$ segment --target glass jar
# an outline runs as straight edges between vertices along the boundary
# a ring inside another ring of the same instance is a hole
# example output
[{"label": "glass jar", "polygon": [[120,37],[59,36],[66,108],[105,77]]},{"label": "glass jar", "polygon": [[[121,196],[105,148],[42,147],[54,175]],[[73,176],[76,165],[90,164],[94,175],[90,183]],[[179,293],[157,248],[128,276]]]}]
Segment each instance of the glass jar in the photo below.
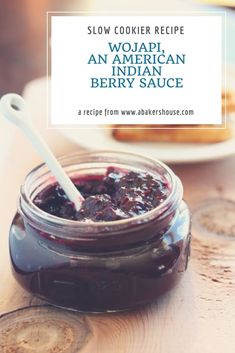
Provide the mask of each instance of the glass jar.
[{"label": "glass jar", "polygon": [[28,174],[22,187],[19,200],[18,211],[15,216],[10,231],[10,251],[13,273],[20,285],[32,294],[57,306],[88,312],[103,312],[124,310],[154,301],[158,296],[173,287],[186,269],[188,260],[190,245],[190,213],[186,204],[182,199],[183,191],[181,182],[171,170],[164,164],[138,155],[120,152],[101,151],[101,152],[77,153],[60,158],[60,162],[71,178],[93,175],[104,175],[108,167],[112,166],[129,171],[146,172],[164,177],[170,186],[170,192],[166,199],[157,207],[141,215],[122,220],[105,222],[93,222],[87,223],[59,218],[46,213],[37,207],[32,201],[38,193],[56,181],[43,163]]}]

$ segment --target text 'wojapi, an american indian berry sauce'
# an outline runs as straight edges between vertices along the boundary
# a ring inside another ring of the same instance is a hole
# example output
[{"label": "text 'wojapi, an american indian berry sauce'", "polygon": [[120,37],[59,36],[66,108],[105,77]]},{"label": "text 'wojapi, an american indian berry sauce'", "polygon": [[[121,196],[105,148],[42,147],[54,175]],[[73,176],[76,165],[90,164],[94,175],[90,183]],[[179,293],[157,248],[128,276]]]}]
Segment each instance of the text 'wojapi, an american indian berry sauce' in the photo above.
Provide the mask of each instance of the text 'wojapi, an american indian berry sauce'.
[{"label": "text 'wojapi, an american indian berry sauce'", "polygon": [[162,178],[145,172],[136,172],[132,171],[128,172],[111,167],[109,167],[104,175],[90,175],[74,178],[73,182],[84,198],[81,209],[76,211],[72,202],[69,201],[62,188],[57,183],[49,186],[40,192],[33,201],[39,208],[48,213],[61,218],[80,221],[112,221],[125,219],[143,214],[155,208],[166,199],[170,192],[168,182]]}]

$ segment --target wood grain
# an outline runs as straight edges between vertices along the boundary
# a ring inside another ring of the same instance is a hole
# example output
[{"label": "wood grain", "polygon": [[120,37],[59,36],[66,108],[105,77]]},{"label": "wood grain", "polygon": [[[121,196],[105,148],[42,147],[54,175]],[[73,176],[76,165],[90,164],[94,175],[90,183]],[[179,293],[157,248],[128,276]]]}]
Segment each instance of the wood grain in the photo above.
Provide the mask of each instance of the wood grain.
[{"label": "wood grain", "polygon": [[[176,288],[154,303],[142,309],[120,314],[98,315],[87,315],[86,319],[90,326],[92,333],[87,344],[79,350],[84,353],[206,353],[235,353],[235,244],[233,240],[228,241],[215,239],[207,239],[193,229],[192,255],[188,270],[180,283]],[[2,68],[0,77],[1,93],[12,91],[21,92],[26,81],[45,73],[45,11],[78,9],[79,1],[44,0],[37,3],[30,0],[16,1],[1,0],[0,63]],[[8,250],[8,230],[16,208],[19,187],[28,171],[41,161],[32,151],[29,145],[15,129],[0,121],[0,192],[1,196],[0,209],[0,315],[19,308],[43,303],[20,288],[11,274]],[[235,157],[224,160],[203,164],[179,166],[173,168],[183,181],[186,199],[193,211],[203,200],[214,197],[223,197],[235,200]],[[70,143],[57,133],[52,133],[46,137],[57,155],[74,151],[78,147]],[[42,118],[40,124],[44,124]]]},{"label": "wood grain", "polygon": [[[233,353],[235,345],[235,286],[234,282],[235,274],[234,260],[235,256],[235,242],[231,238],[228,242],[225,238],[217,239],[204,237],[193,229],[192,255],[188,270],[182,280],[177,287],[154,303],[139,310],[120,314],[98,315],[87,315],[86,318],[91,328],[92,333],[88,343],[80,351],[84,353],[180,353]],[[20,185],[28,171],[40,162],[39,158],[35,155],[30,146],[13,126],[6,126],[0,119],[0,128],[3,158],[0,171],[0,192],[1,196],[0,211],[2,222],[0,222],[0,252],[0,313],[2,314],[15,309],[29,305],[42,304],[38,299],[33,297],[20,288],[10,273],[10,264],[8,252],[8,232],[11,220],[15,211]],[[193,211],[206,199],[223,197],[235,200],[235,157],[231,157],[224,160],[199,164],[171,166],[183,182],[185,198]],[[46,121],[40,117],[45,115],[44,110],[38,112],[36,120],[38,129],[42,132],[55,154],[59,155],[80,149],[77,145],[72,144],[56,131],[46,130]],[[45,97],[45,92],[38,92],[39,96]],[[36,98],[31,103],[39,106]]]},{"label": "wood grain", "polygon": [[[213,239],[204,237],[193,229],[192,255],[188,270],[179,285],[173,290],[154,303],[139,310],[119,314],[93,315],[86,316],[92,331],[88,344],[84,346],[81,352],[90,353],[168,353],[178,352],[185,353],[223,353],[233,353],[235,345],[235,281],[235,240]],[[28,152],[29,146],[16,131],[13,140],[17,140],[8,151],[8,157],[11,163],[7,163],[0,178],[1,196],[5,203],[1,204],[0,214],[4,217],[1,226],[0,291],[0,314],[25,306],[38,304],[42,302],[28,294],[17,285],[10,272],[7,236],[9,225],[14,212],[19,186],[28,170],[39,161],[33,153]],[[233,176],[235,175],[235,157],[224,160],[203,164],[176,166],[171,166],[183,181],[185,192],[185,197],[193,211],[203,200],[213,197],[235,198],[235,184]],[[55,153],[68,152],[74,150],[75,146],[70,144],[60,137],[60,143],[54,144],[56,137],[52,139]],[[20,145],[22,153],[28,153],[28,158],[19,158],[16,152]],[[12,185],[9,190],[8,185]]]},{"label": "wood grain", "polygon": [[71,353],[76,353],[84,347],[87,343],[91,334],[90,328],[85,318],[69,311],[52,307],[47,305],[38,305],[19,309],[2,316],[0,322],[0,328],[1,332],[0,341],[0,351],[6,353],[29,353],[33,352],[42,353],[54,353],[58,352]]}]

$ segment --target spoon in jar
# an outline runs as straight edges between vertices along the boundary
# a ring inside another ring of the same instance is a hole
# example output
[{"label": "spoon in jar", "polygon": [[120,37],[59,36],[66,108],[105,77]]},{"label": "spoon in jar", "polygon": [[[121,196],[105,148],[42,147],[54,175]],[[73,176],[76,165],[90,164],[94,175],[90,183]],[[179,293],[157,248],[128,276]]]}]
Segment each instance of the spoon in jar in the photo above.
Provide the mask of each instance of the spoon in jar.
[{"label": "spoon in jar", "polygon": [[42,137],[33,125],[28,113],[25,101],[22,97],[16,94],[11,93],[3,96],[0,101],[0,111],[6,119],[15,124],[19,128],[20,128],[27,138],[28,138],[35,149],[42,158],[55,178],[63,189],[69,200],[74,203],[74,205],[77,211],[80,210],[83,199],[82,195],[80,193],[55,157],[50,149]]}]

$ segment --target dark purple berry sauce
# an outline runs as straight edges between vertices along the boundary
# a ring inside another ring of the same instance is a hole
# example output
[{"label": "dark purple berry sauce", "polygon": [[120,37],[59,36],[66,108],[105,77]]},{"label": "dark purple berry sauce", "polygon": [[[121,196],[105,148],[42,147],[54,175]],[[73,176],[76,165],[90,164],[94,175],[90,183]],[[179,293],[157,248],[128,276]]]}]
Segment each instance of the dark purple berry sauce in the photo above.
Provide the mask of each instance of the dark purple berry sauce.
[{"label": "dark purple berry sauce", "polygon": [[52,215],[65,219],[83,221],[114,221],[128,218],[140,215],[149,211],[156,207],[166,199],[170,192],[167,180],[153,175],[149,173],[129,171],[129,172],[111,167],[109,167],[105,175],[90,175],[74,178],[73,182],[84,198],[81,209],[77,212],[74,207],[73,203],[69,201],[62,188],[57,183],[49,186],[38,194],[33,201],[40,209]]},{"label": "dark purple berry sauce", "polygon": [[[21,212],[17,212],[11,225],[9,242],[12,271],[18,283],[30,293],[52,304],[70,309],[88,312],[100,312],[125,310],[152,302],[175,285],[181,277],[187,266],[190,247],[190,212],[184,201],[174,203],[173,208],[169,196],[172,187],[162,175],[124,170],[111,167],[101,174],[88,174],[71,178],[84,198],[81,210],[77,212],[58,184],[51,180],[47,180],[49,184],[32,198],[34,203],[41,209],[57,217],[84,222],[68,224],[62,220],[63,227],[57,222],[44,222],[43,217],[31,218],[20,208]],[[143,221],[132,217],[144,214],[161,204],[166,199],[166,206],[161,214],[157,212],[151,217],[143,217]],[[105,222],[127,219],[127,222],[110,224]],[[104,221],[104,224],[97,222]]]}]

